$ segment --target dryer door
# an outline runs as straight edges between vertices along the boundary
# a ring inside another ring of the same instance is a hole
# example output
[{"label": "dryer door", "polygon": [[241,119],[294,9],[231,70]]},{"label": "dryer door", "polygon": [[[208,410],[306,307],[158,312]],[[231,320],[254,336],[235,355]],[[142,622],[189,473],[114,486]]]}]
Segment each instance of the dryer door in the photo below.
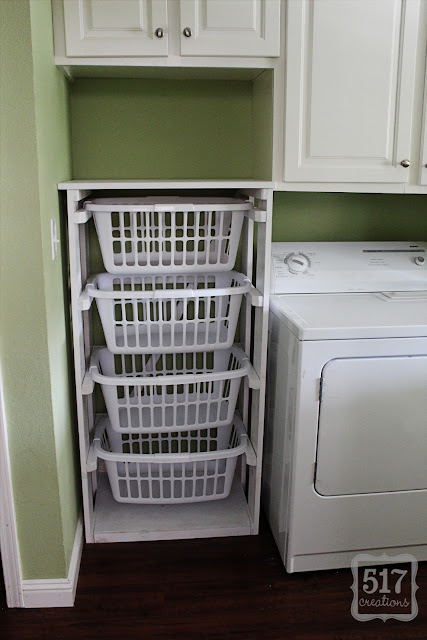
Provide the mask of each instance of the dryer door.
[{"label": "dryer door", "polygon": [[330,496],[427,489],[427,356],[402,357],[348,358],[330,360],[323,368],[321,383],[321,396],[319,416],[315,489],[321,495]]}]

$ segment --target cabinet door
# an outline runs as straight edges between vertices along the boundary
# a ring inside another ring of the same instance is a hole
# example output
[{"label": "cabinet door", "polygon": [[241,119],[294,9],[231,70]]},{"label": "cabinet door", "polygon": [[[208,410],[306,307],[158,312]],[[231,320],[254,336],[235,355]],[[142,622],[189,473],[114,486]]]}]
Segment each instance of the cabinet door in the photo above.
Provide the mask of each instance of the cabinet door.
[{"label": "cabinet door", "polygon": [[[181,30],[181,55],[206,56],[279,56],[280,30],[280,0],[180,0]],[[184,30],[188,30],[188,38],[184,34]]]},{"label": "cabinet door", "polygon": [[288,0],[285,150],[284,180],[289,181],[336,182],[407,182],[409,170],[400,164],[409,158],[410,139],[414,86],[419,0]]},{"label": "cabinet door", "polygon": [[[102,56],[106,57],[129,56],[166,56],[168,52],[167,23],[167,0],[64,0],[64,11],[66,50],[67,56]],[[159,28],[163,29],[163,37],[157,37],[155,32]]]}]

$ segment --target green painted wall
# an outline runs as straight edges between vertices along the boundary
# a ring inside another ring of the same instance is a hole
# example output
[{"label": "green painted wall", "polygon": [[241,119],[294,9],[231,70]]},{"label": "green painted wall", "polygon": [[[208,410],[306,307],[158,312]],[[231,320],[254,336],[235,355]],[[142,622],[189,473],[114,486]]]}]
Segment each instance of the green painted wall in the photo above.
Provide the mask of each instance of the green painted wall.
[{"label": "green painted wall", "polygon": [[250,178],[252,174],[252,83],[243,81],[166,80],[127,79],[75,79],[71,88],[74,176],[78,179],[159,179]]},{"label": "green painted wall", "polygon": [[50,4],[49,0],[1,0],[0,5],[1,45],[1,73],[0,78],[1,112],[0,130],[1,138],[0,210],[1,215],[0,258],[0,281],[1,309],[0,354],[5,396],[5,405],[23,579],[60,578],[66,576],[76,526],[78,505],[75,458],[67,383],[68,369],[65,346],[65,330],[61,260],[50,261],[50,217],[58,217],[57,181],[71,178],[67,106],[67,87],[61,73],[54,67]]},{"label": "green painted wall", "polygon": [[253,81],[252,107],[253,121],[252,125],[253,153],[253,177],[259,180],[265,180],[270,181],[272,178],[272,172],[271,161],[273,150],[273,90],[274,86],[272,70],[266,70]]},{"label": "green painted wall", "polygon": [[54,61],[51,5],[50,0],[31,0],[31,20],[35,106],[39,179],[40,219],[42,231],[42,245],[48,342],[55,444],[63,535],[63,541],[66,567],[68,567],[74,541],[77,519],[80,507],[80,475],[78,469],[77,429],[72,418],[74,414],[71,407],[70,383],[65,316],[61,250],[55,262],[51,260],[50,219],[55,217],[59,234],[61,228],[59,214],[57,182],[72,178],[70,111],[69,85],[62,71],[55,66]]},{"label": "green painted wall", "polygon": [[317,193],[276,192],[274,196],[273,241],[330,241],[425,240],[427,236],[427,195],[421,195]]},{"label": "green painted wall", "polygon": [[[265,72],[253,83],[248,81],[113,79],[76,79],[71,88],[71,103],[74,177],[78,179],[171,179],[270,178],[266,150],[272,147],[272,73]],[[426,196],[367,194],[305,193],[275,193],[274,203],[273,240],[354,240],[421,239],[426,237]]]}]

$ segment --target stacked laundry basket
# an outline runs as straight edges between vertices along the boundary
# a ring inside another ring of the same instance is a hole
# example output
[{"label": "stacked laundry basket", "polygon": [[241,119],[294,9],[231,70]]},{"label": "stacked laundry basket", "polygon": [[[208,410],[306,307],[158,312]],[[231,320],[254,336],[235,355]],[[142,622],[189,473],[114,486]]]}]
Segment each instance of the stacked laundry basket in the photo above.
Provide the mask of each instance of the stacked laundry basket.
[{"label": "stacked laundry basket", "polygon": [[114,500],[119,502],[142,504],[172,504],[202,502],[223,499],[229,495],[239,456],[249,465],[256,464],[256,457],[236,405],[242,380],[247,377],[250,387],[259,386],[259,380],[245,351],[234,343],[243,296],[248,296],[256,303],[262,299],[248,277],[234,270],[244,216],[254,207],[249,199],[223,198],[147,197],[93,198],[84,202],[84,211],[93,216],[106,272],[89,277],[79,300],[81,309],[87,309],[95,299],[107,346],[92,349],[85,385],[86,392],[91,392],[95,382],[101,386],[107,412],[95,425],[89,457],[89,471],[94,471],[100,460],[104,460]]}]

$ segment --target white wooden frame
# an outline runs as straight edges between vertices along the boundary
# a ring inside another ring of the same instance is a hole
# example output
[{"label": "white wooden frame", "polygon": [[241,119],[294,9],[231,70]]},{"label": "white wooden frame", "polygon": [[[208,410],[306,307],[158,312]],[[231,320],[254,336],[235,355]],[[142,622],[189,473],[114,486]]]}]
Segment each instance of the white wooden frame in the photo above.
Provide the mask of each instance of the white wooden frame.
[{"label": "white wooden frame", "polygon": [[[248,190],[242,189],[240,193],[257,199],[257,207],[266,211],[265,224],[258,224],[257,233],[257,252],[255,270],[255,286],[263,296],[263,306],[255,308],[255,315],[253,331],[254,335],[253,346],[252,364],[260,379],[260,388],[252,391],[252,396],[250,422],[250,433],[251,441],[257,457],[257,463],[255,467],[249,467],[248,496],[248,502],[253,521],[253,529],[251,533],[257,534],[259,527],[261,480],[265,406],[268,333],[268,324],[270,281],[272,214],[273,200],[273,193],[272,189],[254,190]],[[250,243],[244,237],[242,243],[244,269],[246,274],[252,277],[253,227],[253,221],[251,226]],[[250,347],[249,342],[244,345],[246,350]]]},{"label": "white wooden frame", "polygon": [[[259,524],[265,392],[265,379],[268,331],[271,220],[273,195],[271,183],[239,182],[148,182],[72,181],[58,185],[60,189],[67,190],[68,228],[70,252],[70,267],[76,388],[85,529],[87,543],[257,534]],[[224,501],[201,503],[194,505],[167,505],[167,509],[156,505],[131,505],[116,503],[113,499],[104,475],[89,471],[87,463],[95,417],[92,395],[88,393],[86,374],[92,345],[90,311],[83,309],[78,300],[88,278],[87,223],[91,216],[81,206],[81,200],[101,189],[127,189],[230,189],[256,200],[256,207],[245,220],[242,237],[242,271],[252,278],[254,223],[258,225],[258,237],[254,284],[263,296],[262,306],[252,311],[249,300],[245,303],[241,321],[241,342],[248,353],[251,343],[251,333],[254,337],[252,362],[260,381],[259,389],[249,390],[248,383],[244,385],[241,401],[242,417],[249,430],[252,444],[257,455],[256,467],[241,465],[241,487],[245,486],[247,473],[247,499],[241,488],[230,494],[228,512]],[[212,524],[218,517],[218,525]]]}]

